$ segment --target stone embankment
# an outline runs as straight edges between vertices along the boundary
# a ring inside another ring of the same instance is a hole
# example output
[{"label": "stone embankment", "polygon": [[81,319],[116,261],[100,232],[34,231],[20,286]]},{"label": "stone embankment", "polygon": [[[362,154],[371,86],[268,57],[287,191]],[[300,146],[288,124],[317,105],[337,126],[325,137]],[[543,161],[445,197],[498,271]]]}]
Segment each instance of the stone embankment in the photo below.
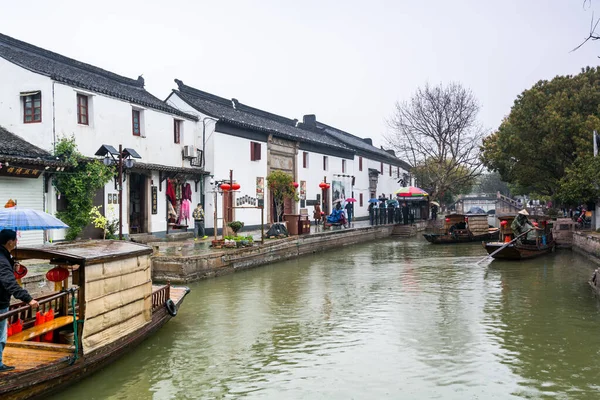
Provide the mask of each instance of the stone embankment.
[{"label": "stone embankment", "polygon": [[183,283],[208,278],[279,261],[295,258],[301,256],[365,242],[390,237],[395,225],[380,225],[312,233],[307,235],[293,236],[282,239],[266,240],[264,244],[258,244],[248,248],[213,250],[212,249],[195,254],[177,255],[164,255],[158,254],[152,257],[153,281],[169,281],[173,283]]},{"label": "stone embankment", "polygon": [[577,252],[587,256],[589,258],[595,263],[600,265],[600,234],[595,232],[578,231],[573,233],[572,249]]}]

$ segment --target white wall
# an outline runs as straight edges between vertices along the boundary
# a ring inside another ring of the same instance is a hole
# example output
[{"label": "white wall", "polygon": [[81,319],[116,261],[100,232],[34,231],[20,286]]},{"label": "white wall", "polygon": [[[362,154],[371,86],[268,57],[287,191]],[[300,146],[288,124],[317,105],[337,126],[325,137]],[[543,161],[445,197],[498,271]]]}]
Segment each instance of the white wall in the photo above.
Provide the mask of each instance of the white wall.
[{"label": "white wall", "polygon": [[[52,94],[53,84],[50,78],[27,70],[0,58],[0,124],[9,131],[18,135],[30,143],[49,151],[53,151],[53,115]],[[21,92],[27,92],[40,90],[42,99],[42,120],[38,123],[23,123],[23,114]]]}]

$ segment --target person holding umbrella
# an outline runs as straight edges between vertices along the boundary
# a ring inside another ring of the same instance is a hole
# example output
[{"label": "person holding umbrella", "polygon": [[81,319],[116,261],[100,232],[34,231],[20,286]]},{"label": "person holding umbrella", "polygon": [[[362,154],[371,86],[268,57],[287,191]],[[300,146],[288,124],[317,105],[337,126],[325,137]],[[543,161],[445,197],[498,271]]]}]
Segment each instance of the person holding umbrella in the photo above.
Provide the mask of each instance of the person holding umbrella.
[{"label": "person holding umbrella", "polygon": [[[14,275],[14,266],[15,262],[10,253],[16,247],[17,241],[17,237],[16,232],[10,229],[4,229],[0,231],[0,314],[7,313],[10,305],[11,295],[35,308],[39,303],[24,289],[19,286]],[[15,367],[3,364],[2,359],[2,354],[6,344],[7,338],[7,319],[0,320],[0,372],[13,371]]]}]

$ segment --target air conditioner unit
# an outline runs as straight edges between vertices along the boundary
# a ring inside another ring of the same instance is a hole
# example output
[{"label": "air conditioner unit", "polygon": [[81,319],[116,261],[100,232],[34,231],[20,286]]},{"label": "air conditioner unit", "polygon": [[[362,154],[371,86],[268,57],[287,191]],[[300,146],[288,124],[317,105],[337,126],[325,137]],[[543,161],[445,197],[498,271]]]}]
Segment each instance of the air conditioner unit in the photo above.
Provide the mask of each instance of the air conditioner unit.
[{"label": "air conditioner unit", "polygon": [[193,146],[191,146],[187,145],[183,147],[183,157],[186,158],[194,158],[196,157],[195,150]]}]

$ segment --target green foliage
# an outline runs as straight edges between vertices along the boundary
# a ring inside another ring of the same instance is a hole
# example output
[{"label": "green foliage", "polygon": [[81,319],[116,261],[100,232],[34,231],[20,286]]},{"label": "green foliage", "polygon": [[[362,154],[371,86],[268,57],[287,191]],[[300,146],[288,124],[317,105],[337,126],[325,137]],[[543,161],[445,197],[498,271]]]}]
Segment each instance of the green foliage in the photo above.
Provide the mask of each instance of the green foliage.
[{"label": "green foliage", "polygon": [[244,224],[244,222],[238,221],[232,221],[227,224],[233,231],[236,234],[243,228]]},{"label": "green foliage", "polygon": [[53,178],[53,185],[61,195],[66,197],[67,210],[56,213],[58,217],[70,226],[66,235],[67,240],[74,240],[91,221],[90,213],[93,206],[93,198],[97,190],[103,187],[114,175],[113,168],[105,165],[97,160],[89,160],[78,152],[75,140],[72,136],[70,139],[62,138],[56,144],[55,155],[70,165],[67,173],[56,174]]},{"label": "green foliage", "polygon": [[[516,186],[518,190],[513,194],[534,192],[540,195],[553,196],[560,192],[561,198],[582,201],[590,198],[593,193],[587,188],[576,185],[570,185],[566,177],[568,172],[569,179],[590,179],[585,176],[585,162],[575,162],[581,157],[589,157],[593,151],[592,131],[600,128],[600,69],[588,67],[576,76],[559,76],[550,81],[540,81],[517,97],[509,115],[501,124],[497,132],[484,139],[482,150],[482,160],[489,169],[500,173],[502,180]],[[566,190],[568,185],[572,192]]]},{"label": "green foliage", "polygon": [[103,239],[117,239],[115,234],[118,227],[118,220],[109,221],[107,217],[103,216],[100,212],[100,208],[103,206],[93,206],[90,212],[90,216],[91,222],[95,228],[102,229],[103,231]]},{"label": "green foliage", "polygon": [[289,198],[297,201],[298,197],[296,193],[296,190],[293,185],[293,180],[291,176],[281,171],[272,171],[267,177],[268,187],[273,196],[278,216],[282,214],[284,200]]},{"label": "green foliage", "polygon": [[472,173],[466,166],[456,164],[451,161],[446,161],[438,162],[430,159],[420,163],[411,170],[417,182],[417,185],[429,193],[432,199],[448,203],[452,202],[454,197],[460,194],[465,194],[469,193],[476,182],[477,175]]},{"label": "green foliage", "polygon": [[595,157],[588,155],[577,158],[572,165],[566,168],[565,175],[559,180],[559,186],[556,197],[562,203],[575,205],[583,202],[594,201],[600,197],[600,157]]},{"label": "green foliage", "polygon": [[500,174],[496,172],[489,173],[483,174],[479,177],[477,191],[480,193],[494,194],[498,192],[506,196],[509,196],[511,192],[508,184],[501,180]]}]

